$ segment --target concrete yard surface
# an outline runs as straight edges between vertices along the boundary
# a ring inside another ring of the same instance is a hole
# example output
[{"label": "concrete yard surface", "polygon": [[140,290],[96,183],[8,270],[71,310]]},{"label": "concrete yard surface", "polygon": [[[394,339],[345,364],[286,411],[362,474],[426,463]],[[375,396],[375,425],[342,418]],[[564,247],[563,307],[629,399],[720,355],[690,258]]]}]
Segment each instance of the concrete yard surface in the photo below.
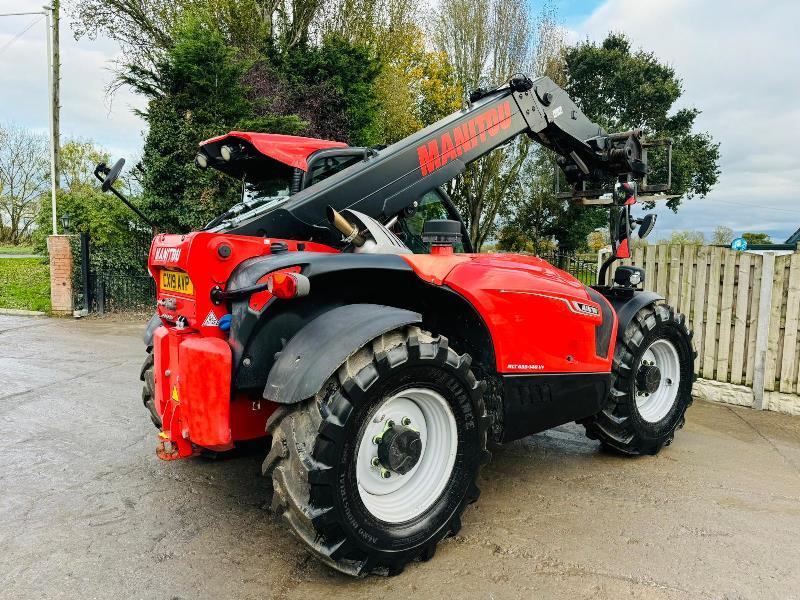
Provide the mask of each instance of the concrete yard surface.
[{"label": "concrete yard surface", "polygon": [[465,512],[461,534],[442,543],[432,561],[411,565],[397,577],[350,580],[315,561],[268,510],[269,485],[259,474],[265,450],[229,458],[161,462],[155,457],[156,433],[140,400],[139,370],[144,354],[140,334],[144,323],[0,316],[0,598],[254,599],[259,598],[613,598],[751,598],[800,599],[800,418],[711,403],[694,403],[674,443],[655,457],[623,458],[604,451],[572,424],[496,449],[480,476],[481,498]]}]

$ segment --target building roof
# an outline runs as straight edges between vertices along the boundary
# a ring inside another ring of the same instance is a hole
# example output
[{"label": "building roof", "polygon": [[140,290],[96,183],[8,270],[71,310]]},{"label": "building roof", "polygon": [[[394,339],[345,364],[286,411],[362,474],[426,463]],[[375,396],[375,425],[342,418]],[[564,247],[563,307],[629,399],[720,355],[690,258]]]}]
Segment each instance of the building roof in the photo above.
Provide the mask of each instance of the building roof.
[{"label": "building roof", "polygon": [[796,244],[800,243],[800,227],[798,230],[787,239],[785,243],[788,244]]}]

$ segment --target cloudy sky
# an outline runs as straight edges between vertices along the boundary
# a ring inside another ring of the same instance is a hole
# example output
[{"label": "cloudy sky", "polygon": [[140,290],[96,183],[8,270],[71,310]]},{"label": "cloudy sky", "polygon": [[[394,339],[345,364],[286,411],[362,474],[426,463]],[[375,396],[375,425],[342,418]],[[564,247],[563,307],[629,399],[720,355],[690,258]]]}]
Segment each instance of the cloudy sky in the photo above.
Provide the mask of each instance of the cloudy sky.
[{"label": "cloudy sky", "polygon": [[[610,31],[625,31],[636,45],[652,51],[674,67],[683,80],[685,92],[680,104],[701,108],[696,129],[711,133],[721,144],[721,181],[707,198],[686,201],[676,215],[661,207],[656,237],[667,237],[674,229],[698,229],[710,234],[719,223],[737,231],[765,231],[781,242],[800,226],[800,156],[797,152],[800,128],[800,3],[793,0],[557,0],[555,4],[572,40],[600,40]],[[110,40],[73,40],[67,18],[62,25],[62,135],[92,140],[109,149],[114,156],[136,156],[141,149],[144,124],[131,110],[142,105],[141,99],[122,89],[111,98],[106,94],[112,61],[120,58],[119,50]],[[0,120],[47,131],[47,80],[43,21],[36,24],[18,38],[14,38],[38,17],[1,17],[0,22]],[[43,0],[1,0],[0,12],[39,11]]]}]

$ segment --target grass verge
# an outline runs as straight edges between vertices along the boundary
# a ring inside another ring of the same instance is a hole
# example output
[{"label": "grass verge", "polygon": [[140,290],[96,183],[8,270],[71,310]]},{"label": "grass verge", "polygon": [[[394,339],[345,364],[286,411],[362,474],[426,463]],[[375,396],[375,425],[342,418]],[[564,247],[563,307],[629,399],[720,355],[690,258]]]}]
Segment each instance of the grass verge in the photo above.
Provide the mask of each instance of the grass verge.
[{"label": "grass verge", "polygon": [[26,246],[22,245],[18,246],[0,245],[0,254],[15,255],[19,255],[36,254],[32,246]]},{"label": "grass verge", "polygon": [[11,258],[7,259],[0,259],[0,308],[6,308],[49,312],[51,308],[50,297],[50,280],[49,265],[40,258]]}]

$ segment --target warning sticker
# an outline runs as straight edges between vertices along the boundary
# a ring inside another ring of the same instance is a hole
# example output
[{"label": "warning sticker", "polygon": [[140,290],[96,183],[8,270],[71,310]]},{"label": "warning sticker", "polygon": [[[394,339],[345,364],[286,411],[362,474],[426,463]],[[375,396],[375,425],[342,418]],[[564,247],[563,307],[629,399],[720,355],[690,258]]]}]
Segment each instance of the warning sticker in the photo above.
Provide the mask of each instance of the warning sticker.
[{"label": "warning sticker", "polygon": [[202,325],[205,326],[219,326],[219,321],[212,309],[206,317]]}]

